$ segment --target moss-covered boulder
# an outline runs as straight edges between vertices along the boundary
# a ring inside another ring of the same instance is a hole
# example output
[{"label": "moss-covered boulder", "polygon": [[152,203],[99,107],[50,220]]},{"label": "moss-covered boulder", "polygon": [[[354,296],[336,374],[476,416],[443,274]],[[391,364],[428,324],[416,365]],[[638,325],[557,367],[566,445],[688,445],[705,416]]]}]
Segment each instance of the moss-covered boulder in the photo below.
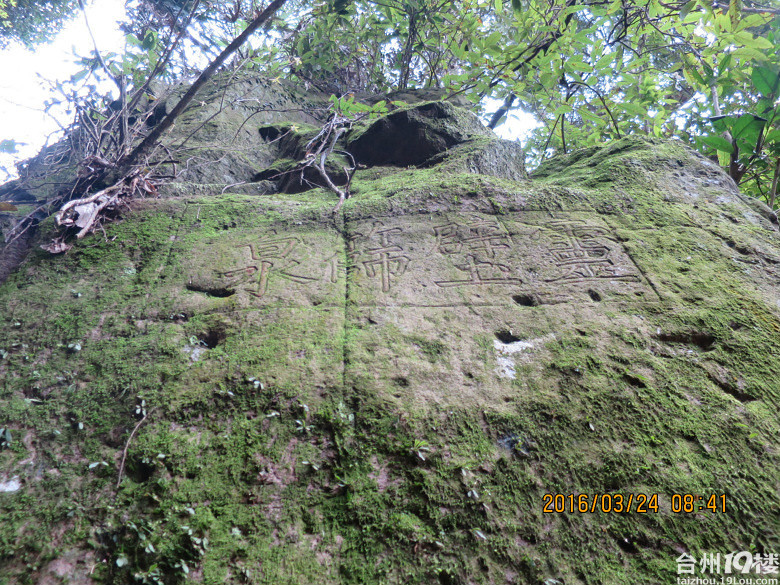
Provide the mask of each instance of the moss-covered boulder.
[{"label": "moss-covered boulder", "polygon": [[401,166],[418,165],[456,145],[479,137],[492,136],[492,132],[483,126],[475,115],[448,102],[436,101],[410,107],[405,107],[355,129],[346,138],[347,147],[354,155],[358,162],[371,166],[383,166],[388,165]]},{"label": "moss-covered boulder", "polygon": [[[677,142],[630,138],[551,161],[530,178],[469,167],[457,146],[420,168],[396,167],[397,159],[358,171],[340,215],[332,215],[337,196],[324,190],[260,196],[237,193],[224,185],[181,183],[160,199],[139,201],[119,220],[58,258],[37,250],[0,288],[0,583],[396,583],[651,584],[676,582],[681,558],[745,551],[754,556],[780,552],[780,438],[778,434],[780,318],[780,237],[774,213],[741,195],[717,167]],[[469,124],[459,132],[489,147],[489,134]]]}]

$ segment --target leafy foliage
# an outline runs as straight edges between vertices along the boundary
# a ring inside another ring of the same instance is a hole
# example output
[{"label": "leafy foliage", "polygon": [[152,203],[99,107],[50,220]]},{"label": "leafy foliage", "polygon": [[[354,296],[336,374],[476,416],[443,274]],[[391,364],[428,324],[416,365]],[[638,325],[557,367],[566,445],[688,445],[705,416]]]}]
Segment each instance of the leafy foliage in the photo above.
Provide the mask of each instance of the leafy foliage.
[{"label": "leafy foliage", "polygon": [[78,4],[76,0],[0,0],[0,48],[4,48],[11,42],[19,42],[29,47],[44,42],[53,38],[53,33],[59,30],[65,20],[76,13]]},{"label": "leafy foliage", "polygon": [[[378,93],[417,88],[443,88],[471,99],[477,109],[485,109],[491,98],[504,103],[497,111],[482,111],[496,128],[517,108],[533,114],[540,123],[528,138],[527,150],[531,166],[556,153],[597,144],[629,134],[679,138],[721,163],[745,191],[775,204],[780,156],[776,103],[780,81],[779,12],[776,0],[760,5],[747,1],[724,5],[697,0],[510,0],[323,0],[313,3],[291,0],[260,29],[266,34],[236,49],[232,66],[249,66],[272,78],[289,78],[338,96],[363,92]],[[123,55],[93,55],[84,58],[84,76],[106,74],[135,94],[152,77],[177,78],[203,68],[258,15],[261,6],[254,0],[142,0],[130,7],[126,24],[127,52]],[[25,13],[37,24],[73,9],[68,1],[20,2],[8,9],[10,18]],[[15,34],[2,29],[6,42]],[[19,35],[36,36],[20,29]]]},{"label": "leafy foliage", "polygon": [[487,97],[504,100],[504,106],[492,116],[491,125],[496,127],[514,106],[534,114],[542,125],[529,137],[528,152],[534,163],[554,154],[631,134],[680,138],[713,157],[732,140],[715,133],[709,118],[727,115],[726,126],[748,113],[759,118],[743,118],[737,129],[735,161],[723,161],[731,176],[749,192],[773,203],[776,187],[772,172],[778,165],[771,146],[780,59],[776,31],[780,22],[775,9],[735,3],[725,7],[696,0],[667,3],[659,2],[548,0],[513,1],[511,5],[500,0],[470,0],[440,3],[428,0],[402,2],[358,0],[351,3],[331,2],[314,7],[279,45],[270,48],[259,62],[278,64],[281,74],[295,76],[327,91],[384,91],[414,87],[444,87],[455,93],[463,93],[478,105]]}]

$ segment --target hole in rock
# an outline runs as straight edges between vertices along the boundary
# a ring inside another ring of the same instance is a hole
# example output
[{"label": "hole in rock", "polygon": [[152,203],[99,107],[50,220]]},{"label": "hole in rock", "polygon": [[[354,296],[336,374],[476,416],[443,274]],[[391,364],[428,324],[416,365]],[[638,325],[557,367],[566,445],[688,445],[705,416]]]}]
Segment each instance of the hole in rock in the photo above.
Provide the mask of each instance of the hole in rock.
[{"label": "hole in rock", "polygon": [[204,334],[198,337],[204,343],[207,348],[212,349],[216,347],[222,343],[226,338],[226,333],[224,329],[219,328],[215,328],[209,330]]},{"label": "hole in rock", "polygon": [[519,295],[513,295],[512,300],[519,305],[531,307],[540,305],[539,299],[533,295],[529,294],[521,294]]},{"label": "hole in rock", "polygon": [[756,400],[756,397],[744,392],[740,390],[735,387],[725,384],[718,383],[718,386],[726,393],[732,396],[740,402],[745,403],[751,402]]},{"label": "hole in rock", "polygon": [[517,446],[521,439],[516,433],[510,433],[497,439],[497,444],[501,447],[508,450],[513,450]]},{"label": "hole in rock", "polygon": [[631,554],[635,554],[639,553],[639,550],[633,542],[626,538],[617,538],[616,541],[619,547],[625,552]]},{"label": "hole in rock", "polygon": [[189,283],[191,284],[186,285],[186,289],[195,292],[199,292],[214,297],[223,298],[231,296],[235,294],[235,290],[226,287],[201,285]]},{"label": "hole in rock", "polygon": [[407,387],[409,386],[409,382],[407,378],[405,377],[396,377],[392,379],[392,380],[395,385],[401,387]]},{"label": "hole in rock", "polygon": [[445,570],[439,573],[438,581],[442,585],[455,585],[457,582],[452,574]]},{"label": "hole in rock", "polygon": [[715,375],[711,372],[708,372],[710,380],[714,383],[724,392],[730,395],[743,404],[756,400],[756,397],[744,391],[736,380],[733,383],[724,377]]},{"label": "hole in rock", "polygon": [[658,335],[658,339],[665,342],[692,344],[697,346],[705,351],[710,351],[716,340],[713,334],[700,331],[691,331],[687,332],[662,333]]},{"label": "hole in rock", "polygon": [[126,473],[131,479],[137,483],[147,482],[153,475],[155,470],[154,466],[139,459],[129,460],[126,469]]},{"label": "hole in rock", "polygon": [[167,114],[167,108],[165,103],[160,103],[154,107],[152,114],[146,119],[145,123],[147,127],[152,128],[158,124]]},{"label": "hole in rock", "polygon": [[623,373],[623,379],[632,386],[640,388],[646,388],[645,382],[639,377],[629,373]]},{"label": "hole in rock", "polygon": [[587,292],[591,299],[596,302],[600,302],[602,299],[601,295],[597,292],[591,289],[590,288]]},{"label": "hole in rock", "polygon": [[514,335],[508,330],[500,330],[495,333],[496,338],[500,341],[505,344],[514,343],[520,341],[522,339]]},{"label": "hole in rock", "polygon": [[283,130],[277,126],[271,125],[260,127],[258,130],[261,138],[267,141],[272,141],[277,139],[283,134]]},{"label": "hole in rock", "polygon": [[727,246],[735,250],[739,253],[743,255],[749,255],[753,252],[749,247],[745,245],[729,239],[725,241]]}]

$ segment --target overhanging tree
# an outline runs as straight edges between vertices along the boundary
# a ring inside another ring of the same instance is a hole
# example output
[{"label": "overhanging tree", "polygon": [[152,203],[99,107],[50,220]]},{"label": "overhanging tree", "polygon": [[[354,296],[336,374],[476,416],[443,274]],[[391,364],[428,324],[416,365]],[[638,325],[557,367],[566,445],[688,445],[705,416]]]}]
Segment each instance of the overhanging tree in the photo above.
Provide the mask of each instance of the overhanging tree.
[{"label": "overhanging tree", "polygon": [[4,48],[10,43],[16,42],[30,47],[53,38],[53,34],[59,31],[64,21],[75,14],[76,0],[0,0],[0,48]]},{"label": "overhanging tree", "polygon": [[[727,6],[696,0],[671,2],[648,0],[488,0],[327,0],[316,3],[290,1],[283,12],[263,23],[266,42],[235,46],[233,66],[253,67],[271,78],[290,78],[334,94],[435,87],[468,96],[496,127],[517,107],[534,114],[541,124],[528,139],[530,166],[548,156],[630,134],[680,138],[717,160],[745,190],[775,205],[780,171],[780,129],[777,105],[780,64],[778,5],[734,1]],[[125,55],[105,56],[106,67],[98,67],[98,52],[84,59],[85,67],[99,76],[101,70],[124,83],[132,104],[153,77],[175,78],[216,59],[220,49],[249,25],[263,7],[255,1],[221,0],[204,3],[191,0],[143,0],[133,6],[127,26],[128,49]],[[485,98],[496,98],[504,105],[487,112]],[[115,152],[116,161],[127,154]]]}]

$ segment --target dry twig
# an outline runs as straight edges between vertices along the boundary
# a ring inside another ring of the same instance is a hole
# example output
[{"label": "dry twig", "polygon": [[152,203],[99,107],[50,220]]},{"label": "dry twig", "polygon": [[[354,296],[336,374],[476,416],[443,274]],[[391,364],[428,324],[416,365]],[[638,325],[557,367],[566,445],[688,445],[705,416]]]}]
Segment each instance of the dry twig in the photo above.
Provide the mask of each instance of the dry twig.
[{"label": "dry twig", "polygon": [[121,482],[122,477],[124,470],[126,459],[130,443],[138,430],[143,423],[147,420],[148,413],[143,415],[143,417],[136,425],[129,437],[125,445],[118,473],[118,478],[116,488],[119,489]]}]

